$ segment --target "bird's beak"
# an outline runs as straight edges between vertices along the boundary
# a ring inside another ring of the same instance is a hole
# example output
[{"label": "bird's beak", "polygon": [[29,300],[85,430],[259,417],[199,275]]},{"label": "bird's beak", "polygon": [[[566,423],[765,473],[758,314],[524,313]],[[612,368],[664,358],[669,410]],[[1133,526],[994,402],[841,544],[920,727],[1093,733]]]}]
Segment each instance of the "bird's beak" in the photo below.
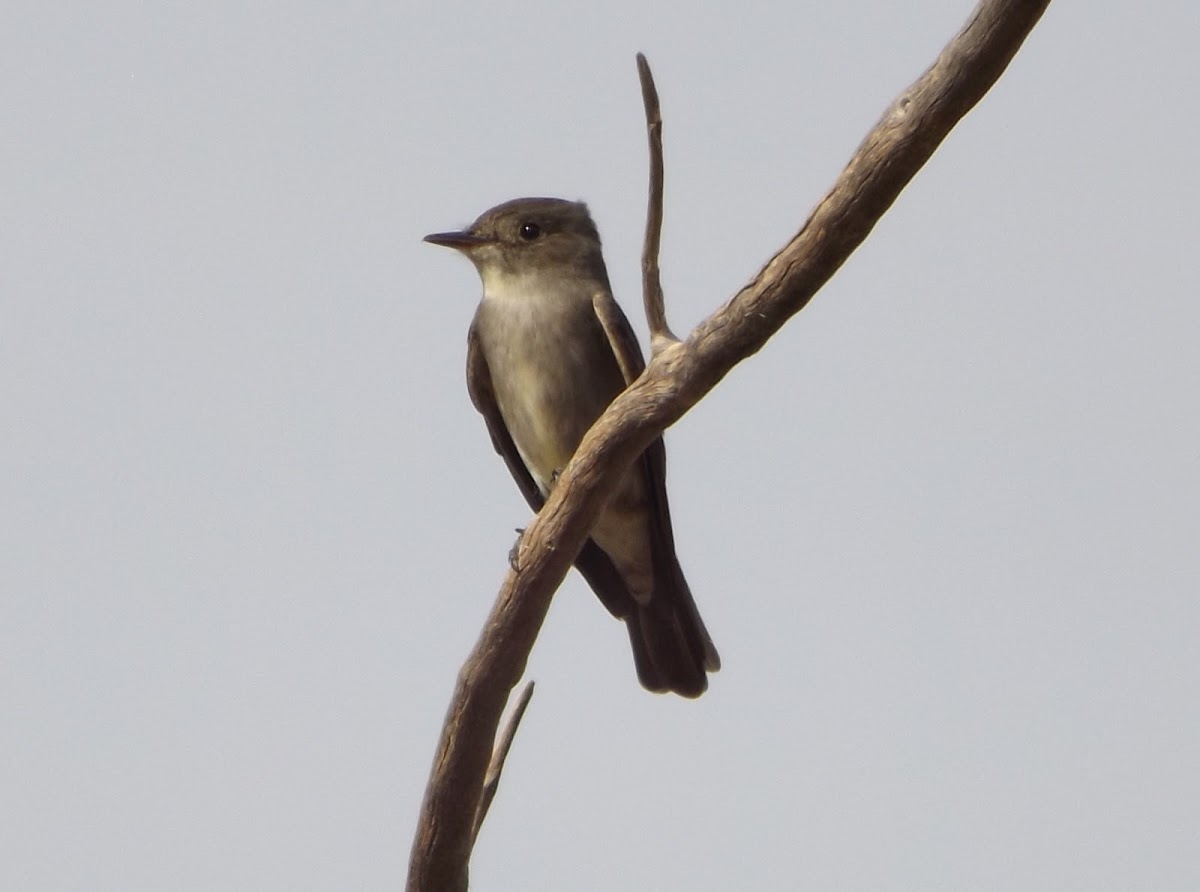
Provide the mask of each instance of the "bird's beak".
[{"label": "bird's beak", "polygon": [[455,231],[453,232],[434,233],[424,236],[424,241],[433,244],[453,248],[460,251],[468,252],[473,249],[489,243],[489,239],[478,236],[466,231]]}]

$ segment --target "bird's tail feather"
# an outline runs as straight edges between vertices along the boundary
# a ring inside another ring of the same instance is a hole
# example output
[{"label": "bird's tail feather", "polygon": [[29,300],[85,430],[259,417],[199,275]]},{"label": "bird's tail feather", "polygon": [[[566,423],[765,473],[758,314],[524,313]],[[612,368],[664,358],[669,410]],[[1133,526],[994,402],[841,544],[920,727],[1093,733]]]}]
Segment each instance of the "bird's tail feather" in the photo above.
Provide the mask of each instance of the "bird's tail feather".
[{"label": "bird's tail feather", "polygon": [[693,598],[677,562],[671,561],[671,565],[657,580],[654,595],[647,605],[638,605],[626,619],[639,680],[650,691],[671,691],[686,697],[698,697],[708,688],[707,673],[720,670],[720,658],[700,616]]}]

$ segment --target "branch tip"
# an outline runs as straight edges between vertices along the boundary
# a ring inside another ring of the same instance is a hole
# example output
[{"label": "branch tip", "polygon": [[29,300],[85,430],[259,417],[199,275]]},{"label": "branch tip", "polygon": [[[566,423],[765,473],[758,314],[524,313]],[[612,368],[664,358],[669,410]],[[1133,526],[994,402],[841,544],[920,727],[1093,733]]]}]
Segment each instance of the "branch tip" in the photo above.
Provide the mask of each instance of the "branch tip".
[{"label": "branch tip", "polygon": [[530,679],[520,694],[493,752],[492,758],[489,764],[475,817],[472,833],[472,841],[477,838],[479,831],[497,792],[501,775],[515,735],[533,694],[535,683]]},{"label": "branch tip", "polygon": [[664,164],[663,160],[661,107],[652,72],[644,54],[637,53],[637,64],[644,108],[649,149],[649,172],[647,217],[642,259],[643,281],[643,302],[651,337],[651,357],[655,355],[659,344],[677,340],[668,327],[665,314],[665,300],[662,289],[659,268],[663,206]]}]

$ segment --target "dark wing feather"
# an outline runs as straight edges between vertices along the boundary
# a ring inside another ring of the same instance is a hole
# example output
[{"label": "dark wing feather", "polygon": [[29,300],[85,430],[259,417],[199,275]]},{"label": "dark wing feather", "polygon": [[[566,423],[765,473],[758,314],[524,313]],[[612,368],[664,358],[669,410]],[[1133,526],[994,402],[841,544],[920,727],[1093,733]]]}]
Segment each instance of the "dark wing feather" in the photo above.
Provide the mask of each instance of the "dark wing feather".
[{"label": "dark wing feather", "polygon": [[[705,671],[718,671],[720,659],[701,618],[676,556],[666,488],[666,453],[662,436],[651,443],[638,461],[653,504],[652,517],[653,553],[655,557],[656,594],[661,592],[665,597],[650,605],[640,624],[652,649],[664,654],[673,649],[670,640],[674,629],[686,639],[686,649],[695,659],[699,667],[677,670],[672,686],[680,693],[696,696],[707,686]],[[609,292],[603,291],[593,295],[593,307],[604,329],[628,387],[643,372],[645,363],[635,334],[627,318]],[[666,636],[653,643],[654,631]]]}]

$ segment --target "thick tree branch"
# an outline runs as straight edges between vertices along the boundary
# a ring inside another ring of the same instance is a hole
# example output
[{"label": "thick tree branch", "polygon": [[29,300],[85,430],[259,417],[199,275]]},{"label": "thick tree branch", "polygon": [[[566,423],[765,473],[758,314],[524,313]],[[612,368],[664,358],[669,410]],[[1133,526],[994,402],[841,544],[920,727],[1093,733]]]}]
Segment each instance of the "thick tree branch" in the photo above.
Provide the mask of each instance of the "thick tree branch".
[{"label": "thick tree branch", "polygon": [[525,532],[521,572],[508,574],[480,638],[459,676],[436,754],[410,862],[408,892],[453,892],[466,889],[474,823],[497,729],[507,697],[520,678],[552,596],[582,546],[616,479],[657,435],[709,392],[736,363],[756,352],[829,279],[864,238],[952,128],[994,84],[1041,15],[1050,0],[984,0],[930,68],[890,106],[798,234],[746,287],[693,331],[687,340],[655,352],[643,376],[615,401],[587,435],[536,520]]}]

